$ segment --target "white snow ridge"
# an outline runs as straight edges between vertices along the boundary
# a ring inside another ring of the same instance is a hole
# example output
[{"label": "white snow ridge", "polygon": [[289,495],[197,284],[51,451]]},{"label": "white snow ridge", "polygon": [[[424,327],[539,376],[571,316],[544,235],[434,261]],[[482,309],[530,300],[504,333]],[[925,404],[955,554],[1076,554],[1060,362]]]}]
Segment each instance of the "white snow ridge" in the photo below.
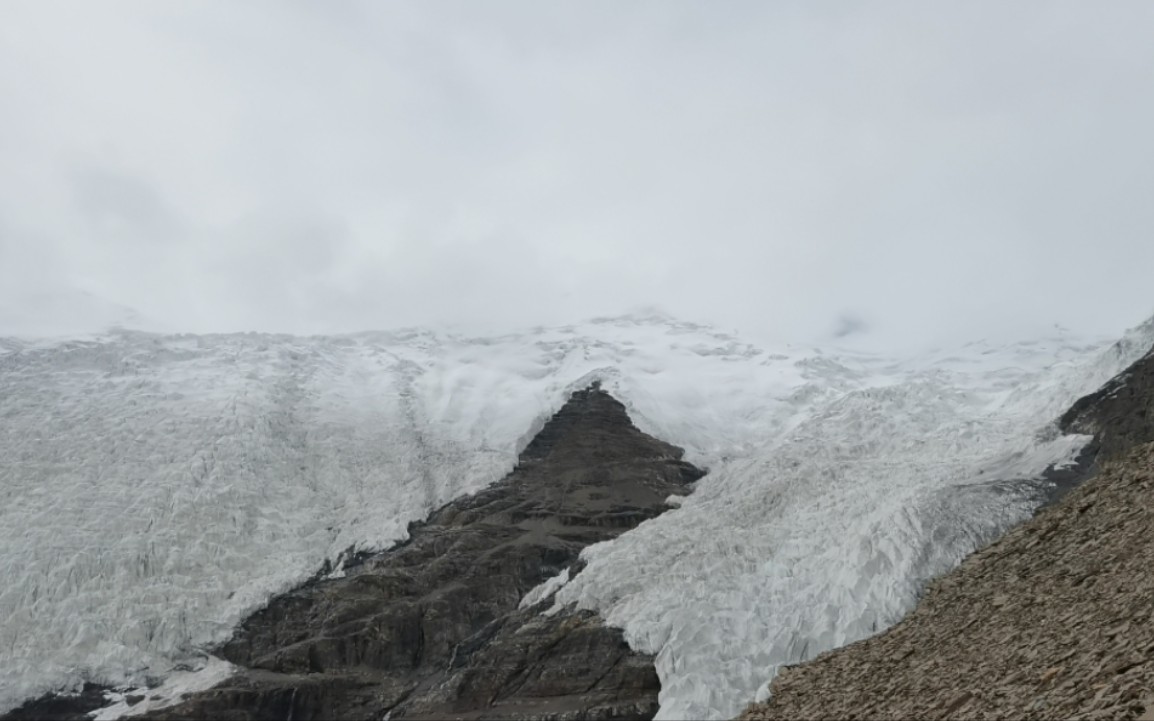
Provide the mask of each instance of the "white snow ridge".
[{"label": "white snow ridge", "polygon": [[711,470],[682,505],[615,540],[586,550],[587,569],[568,582],[559,578],[540,596],[599,610],[638,649],[656,654],[662,685],[660,718],[727,718],[756,696],[776,667],[882,630],[911,608],[920,585],[1031,512],[1038,496],[1028,480],[1053,462],[1069,459],[1086,439],[1045,432],[1053,417],[1143,354],[1154,341],[1154,321],[1112,346],[1053,338],[996,348],[981,344],[909,359],[809,350],[759,348],[713,329],[660,317],[626,317],[483,339],[423,330],[311,338],[256,334],[181,336],[121,331],[71,342],[0,339],[0,713],[39,693],[89,682],[137,685],[204,661],[204,649],[227,638],[238,620],[349,549],[384,549],[404,536],[407,524],[460,495],[478,490],[511,471],[518,452],[572,391],[596,379],[625,404],[641,430],[687,449],[687,460]]}]

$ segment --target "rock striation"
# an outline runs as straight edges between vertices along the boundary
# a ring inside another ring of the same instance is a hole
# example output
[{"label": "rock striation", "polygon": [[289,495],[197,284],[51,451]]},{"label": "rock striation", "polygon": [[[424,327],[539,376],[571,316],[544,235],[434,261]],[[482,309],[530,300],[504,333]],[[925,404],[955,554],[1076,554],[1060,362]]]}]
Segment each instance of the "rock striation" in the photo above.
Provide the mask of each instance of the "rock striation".
[{"label": "rock striation", "polygon": [[1154,719],[1154,535],[1154,354],[1148,354],[1097,392],[1078,401],[1059,421],[1063,430],[1094,434],[1089,450],[1099,473],[1037,516],[966,560],[960,567],[931,583],[914,613],[884,633],[782,670],[772,684],[770,701],[750,706],[740,718],[750,721],[789,719]]},{"label": "rock striation", "polygon": [[703,472],[681,460],[682,450],[639,432],[619,402],[596,386],[574,394],[522,453],[518,467],[504,480],[472,496],[454,501],[411,529],[409,540],[384,553],[349,560],[342,578],[317,579],[277,598],[245,621],[218,654],[241,667],[240,672],[215,688],[189,696],[183,704],[151,713],[154,719],[417,719],[646,719],[655,715],[660,684],[650,657],[630,651],[619,630],[606,627],[593,613],[569,609],[543,616],[544,602],[519,609],[524,594],[565,569],[578,574],[581,549],[605,541],[664,511],[670,494],[685,494]]}]

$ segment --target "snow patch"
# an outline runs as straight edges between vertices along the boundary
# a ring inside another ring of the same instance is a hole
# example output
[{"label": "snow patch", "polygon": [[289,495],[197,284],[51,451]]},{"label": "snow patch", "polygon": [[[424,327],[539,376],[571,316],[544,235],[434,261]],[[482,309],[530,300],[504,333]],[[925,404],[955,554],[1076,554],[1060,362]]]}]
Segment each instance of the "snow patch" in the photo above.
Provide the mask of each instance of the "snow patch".
[{"label": "snow patch", "polygon": [[[90,714],[94,721],[113,721],[121,718],[137,716],[178,704],[186,694],[208,689],[224,681],[235,672],[236,667],[223,660],[213,656],[205,656],[195,667],[183,668],[175,671],[160,685],[154,688],[142,687],[137,688],[123,687],[107,694],[110,704]],[[136,699],[143,695],[143,699],[130,704],[130,699]]]},{"label": "snow patch", "polygon": [[548,579],[526,593],[519,605],[520,609],[528,608],[548,598],[554,594],[570,580],[570,570],[567,568],[560,573]]}]

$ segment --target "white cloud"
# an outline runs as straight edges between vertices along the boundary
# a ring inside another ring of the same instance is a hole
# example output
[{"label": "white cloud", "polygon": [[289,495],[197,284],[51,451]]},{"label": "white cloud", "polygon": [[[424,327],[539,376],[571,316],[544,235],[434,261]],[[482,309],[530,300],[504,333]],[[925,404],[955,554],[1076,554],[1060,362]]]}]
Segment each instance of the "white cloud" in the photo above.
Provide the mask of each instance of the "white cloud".
[{"label": "white cloud", "polygon": [[1133,2],[1093,8],[1081,3],[850,6],[824,3],[536,2],[275,3],[11,2],[0,9],[0,302],[17,308],[27,292],[87,291],[181,329],[336,331],[446,320],[503,324],[561,322],[643,304],[789,339],[828,334],[849,316],[896,343],[1015,333],[1060,322],[1077,330],[1116,333],[1152,310],[1146,270],[1153,266],[1154,116],[1154,6]]}]

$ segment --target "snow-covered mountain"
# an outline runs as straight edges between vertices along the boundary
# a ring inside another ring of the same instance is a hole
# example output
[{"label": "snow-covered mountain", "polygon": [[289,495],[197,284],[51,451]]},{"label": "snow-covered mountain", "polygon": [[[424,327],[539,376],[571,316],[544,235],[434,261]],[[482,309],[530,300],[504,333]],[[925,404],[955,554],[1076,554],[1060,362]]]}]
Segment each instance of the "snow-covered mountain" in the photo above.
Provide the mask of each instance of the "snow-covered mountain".
[{"label": "snow-covered mountain", "polygon": [[98,335],[110,328],[130,328],[158,331],[163,330],[161,324],[135,309],[90,292],[76,289],[57,289],[29,292],[11,292],[6,288],[0,291],[0,337],[33,334],[75,338],[90,335]]},{"label": "snow-covered mountain", "polygon": [[137,684],[194,663],[247,614],[351,549],[382,549],[405,536],[406,525],[461,494],[478,490],[510,471],[520,450],[571,392],[596,379],[625,404],[641,430],[688,449],[687,460],[711,470],[680,507],[586,553],[587,568],[558,590],[555,602],[596,609],[637,648],[657,654],[663,718],[724,718],[755,696],[775,667],[857,639],[896,621],[911,606],[924,579],[950,568],[974,547],[1028,516],[1040,500],[1038,473],[1073,456],[1086,438],[1060,436],[1050,422],[1072,402],[1122,370],[1154,344],[1154,319],[1112,345],[1057,337],[1003,346],[979,344],[906,358],[813,349],[758,347],[708,327],[656,315],[618,317],[488,338],[419,329],[325,337],[248,334],[189,336],[118,330],[80,340],[0,340],[0,711],[34,695],[84,680]]}]

